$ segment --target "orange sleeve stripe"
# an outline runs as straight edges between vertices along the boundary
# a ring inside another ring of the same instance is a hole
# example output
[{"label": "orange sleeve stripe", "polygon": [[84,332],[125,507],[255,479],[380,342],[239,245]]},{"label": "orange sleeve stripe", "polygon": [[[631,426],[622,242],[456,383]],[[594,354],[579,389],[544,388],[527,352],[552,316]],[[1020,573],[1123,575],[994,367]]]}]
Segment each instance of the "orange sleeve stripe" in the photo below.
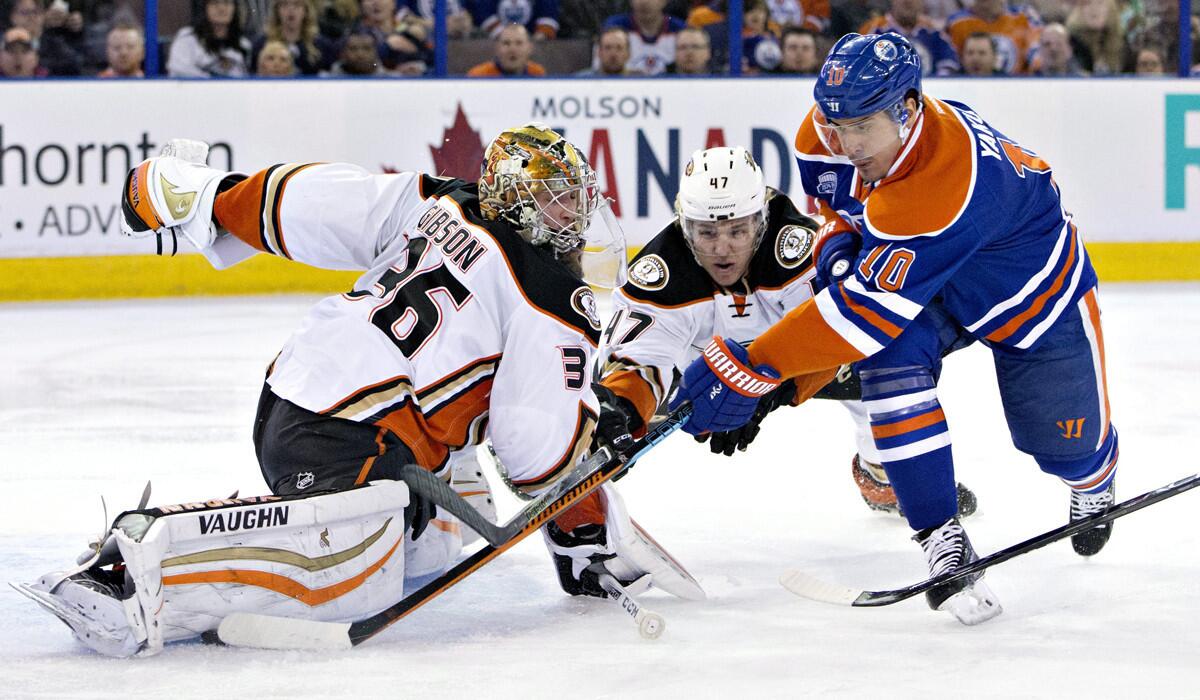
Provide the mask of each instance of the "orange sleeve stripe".
[{"label": "orange sleeve stripe", "polygon": [[752,367],[765,363],[781,373],[784,378],[796,377],[822,370],[835,369],[846,363],[862,359],[865,355],[849,343],[824,320],[814,300],[809,299],[791,311],[782,319],[756,339],[749,347],[749,354]]},{"label": "orange sleeve stripe", "polygon": [[600,382],[615,394],[630,401],[634,406],[642,420],[644,425],[648,425],[658,405],[653,387],[642,377],[637,372],[630,370],[621,370],[607,376]]},{"label": "orange sleeve stripe", "polygon": [[792,405],[798,405],[808,400],[833,380],[838,375],[839,367],[835,367],[795,377],[794,381],[797,388],[797,393]]},{"label": "orange sleeve stripe", "polygon": [[1089,314],[1089,318],[1094,331],[1100,362],[1099,370],[1101,374],[1102,386],[1104,392],[1105,422],[1101,437],[1101,442],[1106,438],[1111,425],[1111,414],[1108,394],[1105,350],[1099,309],[1096,294],[1096,288],[1091,288],[1084,297]]},{"label": "orange sleeve stripe", "polygon": [[1009,320],[1006,324],[986,336],[988,340],[995,342],[1002,342],[1013,335],[1024,323],[1041,312],[1048,300],[1058,293],[1065,281],[1068,273],[1074,266],[1077,248],[1077,230],[1072,223],[1071,228],[1072,235],[1069,241],[1069,251],[1067,259],[1055,278],[1054,283],[1044,292],[1035,299],[1025,311]]},{"label": "orange sleeve stripe", "polygon": [[311,607],[323,604],[351,592],[360,586],[386,563],[404,539],[403,534],[383,556],[360,573],[350,578],[323,588],[311,589],[297,581],[283,575],[260,571],[235,569],[164,576],[162,580],[163,586],[231,583],[264,588],[294,599]]},{"label": "orange sleeve stripe", "polygon": [[268,176],[270,171],[266,169],[258,172],[229,189],[217,195],[214,205],[214,214],[219,225],[245,243],[262,252],[271,252],[266,249],[261,239],[260,232],[262,223],[261,208]]},{"label": "orange sleeve stripe", "polygon": [[569,533],[577,527],[587,524],[604,524],[606,520],[606,509],[601,490],[594,490],[553,520],[561,530]]},{"label": "orange sleeve stripe", "polygon": [[864,306],[853,301],[846,292],[843,284],[838,284],[837,289],[840,293],[844,302],[851,311],[890,337],[894,339],[900,334],[902,329],[883,318],[873,311]]},{"label": "orange sleeve stripe", "polygon": [[376,436],[375,441],[378,446],[378,453],[366,459],[354,483],[355,486],[365,483],[372,467],[378,457],[383,455],[386,451],[386,447],[383,442],[383,438],[387,432],[385,428],[380,428]]},{"label": "orange sleeve stripe", "polygon": [[875,439],[880,439],[893,437],[918,430],[938,423],[945,422],[945,417],[943,409],[939,408],[933,411],[890,424],[878,426],[872,426],[872,434]]}]

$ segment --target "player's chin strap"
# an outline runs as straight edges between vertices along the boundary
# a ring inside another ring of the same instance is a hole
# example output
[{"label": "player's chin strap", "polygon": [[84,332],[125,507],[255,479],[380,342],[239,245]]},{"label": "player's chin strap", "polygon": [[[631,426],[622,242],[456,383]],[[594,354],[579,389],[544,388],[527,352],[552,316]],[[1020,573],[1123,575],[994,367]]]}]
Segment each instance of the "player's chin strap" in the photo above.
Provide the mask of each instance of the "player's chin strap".
[{"label": "player's chin strap", "polygon": [[248,613],[235,613],[223,619],[215,639],[228,645],[272,649],[349,649],[362,643],[440,594],[546,524],[599,486],[627,469],[647,451],[684,425],[691,417],[692,405],[684,404],[624,451],[615,455],[603,447],[576,467],[552,487],[528,503],[504,525],[498,526],[486,520],[446,484],[425,470],[402,471],[403,479],[413,491],[445,508],[486,539],[490,543],[421,588],[380,612],[363,619],[348,623],[321,622]]}]

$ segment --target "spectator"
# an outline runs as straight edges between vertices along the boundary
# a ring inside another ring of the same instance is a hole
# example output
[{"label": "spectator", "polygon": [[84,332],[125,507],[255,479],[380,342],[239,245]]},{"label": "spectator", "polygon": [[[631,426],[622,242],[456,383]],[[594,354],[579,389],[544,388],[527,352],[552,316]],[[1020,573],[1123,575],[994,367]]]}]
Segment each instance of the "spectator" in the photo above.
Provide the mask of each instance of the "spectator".
[{"label": "spectator", "polygon": [[808,29],[796,27],[789,27],[784,30],[781,44],[782,52],[780,65],[776,72],[787,74],[814,75],[819,73],[823,60],[817,50],[817,37],[815,33]]},{"label": "spectator", "polygon": [[[887,12],[889,7],[889,0],[832,0],[830,7],[831,11],[829,27],[820,34],[831,37],[840,37],[849,32],[854,32],[873,17],[881,15]],[[961,7],[958,0],[946,0],[955,4],[953,11],[957,12]]]},{"label": "spectator", "polygon": [[298,73],[305,75],[316,75],[323,66],[331,64],[334,59],[335,45],[319,33],[316,6],[313,0],[272,0],[268,10],[263,34],[253,42],[252,57],[257,72],[261,51],[268,42],[279,42],[287,48],[291,57],[290,62]]},{"label": "spectator", "polygon": [[1137,51],[1135,59],[1135,74],[1139,76],[1164,76],[1166,63],[1163,50],[1159,45],[1147,44]]},{"label": "spectator", "polygon": [[38,63],[49,75],[64,76],[80,74],[82,63],[82,15],[78,12],[68,12],[64,7],[66,3],[56,3],[51,10],[45,9],[44,0],[14,0],[9,7],[8,26],[25,30],[30,38],[32,48],[37,53]]},{"label": "spectator", "polygon": [[425,73],[433,59],[424,24],[410,16],[396,24],[394,32],[387,36],[380,53],[384,67],[392,74],[409,77],[421,76]]},{"label": "spectator", "polygon": [[1030,61],[1030,74],[1042,77],[1081,77],[1085,75],[1074,55],[1069,33],[1062,24],[1053,23],[1044,27],[1040,35],[1039,44]]},{"label": "spectator", "polygon": [[766,0],[771,20],[783,27],[794,27],[807,28],[818,34],[826,30],[830,24],[831,10],[829,0]]},{"label": "spectator", "polygon": [[656,75],[665,72],[668,65],[674,62],[676,35],[687,26],[681,19],[668,15],[663,11],[667,0],[630,0],[630,13],[609,17],[604,27],[620,27],[628,32],[631,46],[629,68],[647,75]]},{"label": "spectator", "polygon": [[14,27],[4,32],[2,49],[0,47],[0,77],[7,78],[24,78],[43,77],[48,75],[48,71],[39,64],[39,57],[33,46],[32,38],[26,28]]},{"label": "spectator", "polygon": [[690,27],[679,32],[676,38],[675,47],[675,60],[669,68],[668,73],[679,75],[710,75],[711,46],[708,33],[701,29]]},{"label": "spectator", "polygon": [[[400,22],[419,23],[424,29],[426,36],[432,36],[434,29],[434,0],[404,0],[399,8],[398,18]],[[470,12],[465,9],[462,0],[446,0],[447,26],[447,34],[450,39],[468,38],[475,27]]]},{"label": "spectator", "polygon": [[596,42],[596,66],[576,73],[581,77],[625,77],[636,74],[627,68],[630,52],[630,46],[629,35],[625,30],[618,27],[610,27],[602,32]]},{"label": "spectator", "polygon": [[171,43],[167,64],[168,75],[172,77],[244,77],[248,72],[247,62],[252,44],[243,34],[240,10],[234,0],[206,0],[203,14],[193,24],[179,30]]},{"label": "spectator", "polygon": [[506,25],[517,24],[524,26],[534,40],[555,39],[559,28],[559,0],[474,0],[471,12],[481,31],[494,40]]},{"label": "spectator", "polygon": [[930,17],[922,13],[923,0],[891,0],[890,12],[866,22],[859,30],[860,34],[880,34],[888,32],[895,32],[909,39],[920,56],[923,74],[944,76],[957,74],[961,69],[957,53],[947,38]]},{"label": "spectator", "polygon": [[143,31],[137,26],[115,26],[108,32],[106,48],[107,67],[97,75],[101,78],[144,78],[142,65],[145,55],[145,43]]},{"label": "spectator", "polygon": [[519,24],[511,24],[504,27],[495,40],[495,56],[493,60],[476,65],[467,72],[467,77],[481,77],[546,76],[546,71],[542,65],[531,60],[533,45],[526,27]]},{"label": "spectator", "polygon": [[598,36],[607,18],[628,11],[629,5],[628,0],[560,0],[559,23],[559,38],[591,39]]},{"label": "spectator", "polygon": [[290,47],[282,41],[269,40],[262,47],[258,54],[255,69],[256,75],[263,77],[293,77],[298,73]]},{"label": "spectator", "polygon": [[977,32],[966,37],[961,58],[964,75],[975,77],[986,77],[1005,74],[997,68],[998,58],[994,36],[986,32]]},{"label": "spectator", "polygon": [[1005,0],[975,0],[971,8],[958,13],[948,18],[946,30],[955,48],[962,57],[966,39],[969,35],[979,32],[992,33],[1000,72],[1014,74],[1026,72],[1025,62],[1028,53],[1036,42],[1041,22],[1031,10],[1006,7]]},{"label": "spectator", "polygon": [[781,52],[779,41],[780,27],[771,20],[766,0],[743,0],[743,74],[756,74],[776,69],[781,61]]},{"label": "spectator", "polygon": [[1091,62],[1091,66],[1084,66],[1096,75],[1112,75],[1120,72],[1126,50],[1124,35],[1116,0],[1082,0],[1068,15],[1065,26],[1070,35],[1083,46]]},{"label": "spectator", "polygon": [[348,32],[356,25],[359,15],[359,0],[318,0],[318,26],[320,34],[331,45],[336,47],[335,51],[341,47]]},{"label": "spectator", "polygon": [[377,43],[373,34],[366,30],[353,32],[343,41],[338,60],[325,75],[329,77],[378,77],[386,75],[379,56]]},{"label": "spectator", "polygon": [[397,24],[397,13],[396,0],[360,0],[361,12],[352,32],[368,32],[374,37],[378,45],[382,46],[388,35],[395,31]]}]

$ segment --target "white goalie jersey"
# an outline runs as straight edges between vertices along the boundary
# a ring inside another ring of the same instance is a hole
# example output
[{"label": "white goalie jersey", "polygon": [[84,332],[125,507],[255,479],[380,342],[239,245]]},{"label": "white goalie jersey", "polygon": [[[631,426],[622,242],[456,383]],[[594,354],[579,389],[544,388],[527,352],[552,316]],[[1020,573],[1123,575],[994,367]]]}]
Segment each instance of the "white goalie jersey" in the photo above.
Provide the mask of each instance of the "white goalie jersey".
[{"label": "white goalie jersey", "polygon": [[[676,220],[651,240],[630,265],[629,281],[613,295],[613,315],[604,334],[602,384],[632,403],[646,422],[671,389],[675,372],[683,370],[716,335],[747,344],[813,294],[811,282],[815,273],[812,258],[815,222],[796,211],[789,198],[770,191],[767,230],[751,260],[747,274],[735,290],[719,287],[696,261]],[[828,375],[813,390],[819,389],[833,375]]]},{"label": "white goalie jersey", "polygon": [[275,394],[313,412],[384,427],[406,443],[424,468],[444,470],[449,450],[480,442],[486,433],[516,486],[533,492],[551,484],[579,460],[590,444],[598,408],[591,387],[591,361],[601,329],[592,291],[548,254],[528,244],[506,223],[481,219],[475,184],[412,173],[377,175],[347,164],[283,164],[259,172],[217,196],[214,212],[221,227],[255,249],[322,268],[365,271],[349,293],[326,298],[314,306],[272,365],[267,382]]}]

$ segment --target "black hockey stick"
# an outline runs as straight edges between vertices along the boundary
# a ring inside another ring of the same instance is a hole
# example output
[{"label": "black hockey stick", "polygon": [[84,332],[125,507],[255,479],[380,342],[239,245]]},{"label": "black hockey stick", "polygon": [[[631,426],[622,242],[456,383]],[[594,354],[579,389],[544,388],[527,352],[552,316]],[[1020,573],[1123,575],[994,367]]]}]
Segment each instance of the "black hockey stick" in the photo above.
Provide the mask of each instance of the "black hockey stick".
[{"label": "black hockey stick", "polygon": [[501,533],[513,533],[497,545],[486,545],[416,591],[378,613],[351,623],[321,622],[248,613],[233,613],[221,622],[217,637],[229,645],[273,649],[349,649],[364,642],[442,593],[535,531],[603,483],[620,473],[650,449],[686,423],[691,414],[691,405],[685,405],[670,415],[622,454],[613,456],[604,448],[578,465],[552,488],[528,503],[502,527],[491,526]]},{"label": "black hockey stick", "polygon": [[874,591],[850,588],[822,581],[800,571],[786,571],[779,581],[785,588],[799,596],[823,602],[858,607],[873,607],[889,605],[923,593],[939,585],[957,580],[1101,524],[1112,521],[1163,500],[1200,486],[1200,474],[1194,474],[1117,504],[1103,513],[1097,513],[1054,529],[981,558],[948,574],[936,577],[899,589]]}]

